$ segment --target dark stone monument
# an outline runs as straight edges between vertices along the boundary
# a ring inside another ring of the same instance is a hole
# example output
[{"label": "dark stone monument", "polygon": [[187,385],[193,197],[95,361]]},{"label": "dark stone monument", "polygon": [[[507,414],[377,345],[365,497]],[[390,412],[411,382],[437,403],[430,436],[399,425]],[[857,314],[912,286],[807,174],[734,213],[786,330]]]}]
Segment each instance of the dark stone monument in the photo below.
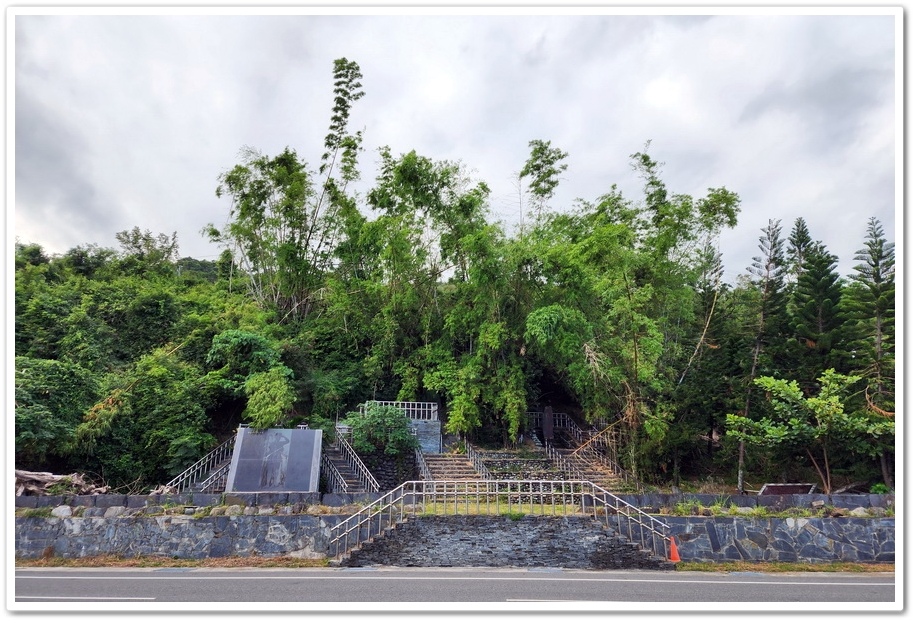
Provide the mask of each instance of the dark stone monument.
[{"label": "dark stone monument", "polygon": [[319,483],[322,431],[302,428],[292,429],[272,429],[260,430],[249,428],[239,428],[237,435],[226,486],[226,492],[318,492]]},{"label": "dark stone monument", "polygon": [[552,407],[546,406],[542,415],[542,432],[545,440],[553,440],[554,436],[554,419]]}]

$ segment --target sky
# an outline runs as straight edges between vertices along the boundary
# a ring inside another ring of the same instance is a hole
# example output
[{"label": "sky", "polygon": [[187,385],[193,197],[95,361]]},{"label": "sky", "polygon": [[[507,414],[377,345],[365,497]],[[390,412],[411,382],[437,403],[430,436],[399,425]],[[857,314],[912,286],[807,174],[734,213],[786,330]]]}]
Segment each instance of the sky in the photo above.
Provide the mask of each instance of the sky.
[{"label": "sky", "polygon": [[216,260],[220,250],[200,233],[207,224],[225,225],[230,199],[215,197],[219,175],[239,163],[245,146],[273,156],[289,145],[317,170],[331,116],[333,60],[344,57],[359,64],[365,96],[354,105],[349,128],[365,133],[360,163],[365,189],[376,179],[379,146],[388,146],[395,155],[412,151],[435,160],[459,161],[490,187],[491,216],[512,231],[519,221],[517,178],[535,138],[568,152],[567,167],[550,205],[556,211],[570,210],[578,200],[595,201],[615,184],[628,200],[640,201],[643,183],[630,167],[630,154],[645,150],[660,163],[668,191],[700,198],[711,188],[726,187],[741,197],[739,223],[719,239],[727,280],[746,273],[768,220],[779,219],[786,239],[798,217],[804,218],[811,235],[837,257],[840,275],[850,275],[870,217],[877,217],[891,243],[900,224],[902,120],[894,14],[833,15],[827,7],[807,16],[790,9],[746,9],[735,14],[662,12],[635,16],[610,7],[540,15],[525,7],[500,13],[482,8],[444,11],[382,10],[320,15],[203,14],[161,7],[156,15],[16,14],[6,55],[12,72],[12,163],[6,179],[14,181],[12,233],[17,241],[40,244],[52,255],[86,243],[118,249],[115,233],[136,227],[156,234],[177,232],[180,256]]}]

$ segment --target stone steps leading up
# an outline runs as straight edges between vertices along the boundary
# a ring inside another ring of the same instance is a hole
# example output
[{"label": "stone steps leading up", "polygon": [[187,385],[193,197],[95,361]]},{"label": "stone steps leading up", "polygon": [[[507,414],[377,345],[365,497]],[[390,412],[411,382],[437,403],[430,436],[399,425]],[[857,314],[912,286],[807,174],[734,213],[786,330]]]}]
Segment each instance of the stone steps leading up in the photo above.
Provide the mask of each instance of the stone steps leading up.
[{"label": "stone steps leading up", "polygon": [[424,459],[433,480],[480,480],[484,478],[475,468],[465,455],[441,454],[424,454]]},{"label": "stone steps leading up", "polygon": [[323,448],[322,452],[337,469],[347,486],[347,493],[366,493],[367,490],[355,472],[350,466],[342,452],[331,446]]}]

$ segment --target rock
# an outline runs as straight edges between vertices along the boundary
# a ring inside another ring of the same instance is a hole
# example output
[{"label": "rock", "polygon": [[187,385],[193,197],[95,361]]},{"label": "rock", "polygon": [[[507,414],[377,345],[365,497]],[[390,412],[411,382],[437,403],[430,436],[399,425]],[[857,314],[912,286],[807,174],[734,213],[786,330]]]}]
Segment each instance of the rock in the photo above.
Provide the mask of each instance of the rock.
[{"label": "rock", "polygon": [[743,506],[745,507],[735,507],[734,511],[736,514],[743,515],[753,514],[755,512],[755,508]]},{"label": "rock", "polygon": [[63,505],[55,507],[51,512],[52,517],[59,517],[61,518],[73,516],[73,512],[70,506]]},{"label": "rock", "polygon": [[239,515],[243,514],[242,506],[235,504],[227,507],[225,514],[230,516],[235,515]]},{"label": "rock", "polygon": [[866,517],[871,515],[870,511],[863,507],[857,507],[849,511],[849,516],[856,517]]}]

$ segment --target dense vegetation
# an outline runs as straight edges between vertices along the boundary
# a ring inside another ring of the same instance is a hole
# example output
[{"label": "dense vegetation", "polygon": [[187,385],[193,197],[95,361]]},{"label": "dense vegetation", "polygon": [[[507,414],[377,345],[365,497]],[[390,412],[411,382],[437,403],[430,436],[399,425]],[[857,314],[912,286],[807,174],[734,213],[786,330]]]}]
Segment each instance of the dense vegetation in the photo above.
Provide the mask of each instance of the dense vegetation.
[{"label": "dense vegetation", "polygon": [[246,422],[255,427],[308,425],[327,429],[366,399],[439,401],[446,409],[446,430],[480,442],[510,444],[527,428],[524,413],[548,405],[618,434],[621,461],[649,484],[679,484],[682,478],[722,474],[732,483],[818,478],[825,490],[856,479],[893,488],[895,335],[894,250],[877,219],[868,219],[853,275],[837,275],[837,258],[811,236],[803,218],[797,218],[786,240],[780,221],[766,223],[747,275],[726,284],[716,242],[738,219],[740,200],[735,193],[719,187],[698,198],[670,191],[647,149],[631,156],[634,171],[645,182],[642,197],[626,198],[614,185],[602,196],[555,210],[550,204],[567,155],[544,140],[532,140],[529,161],[520,164],[519,200],[529,211],[517,228],[494,222],[488,208],[489,188],[455,163],[382,149],[375,182],[367,193],[356,193],[362,134],[348,131],[349,110],[363,95],[357,63],[335,60],[332,121],[317,172],[290,147],[273,157],[249,148],[238,165],[220,176],[216,193],[228,201],[228,225],[203,232],[225,249],[216,262],[179,257],[177,238],[136,228],[117,234],[120,250],[84,245],[52,258],[37,244],[18,241],[15,247],[15,447],[17,467],[33,470],[89,472],[115,487],[133,491],[165,482]]}]

